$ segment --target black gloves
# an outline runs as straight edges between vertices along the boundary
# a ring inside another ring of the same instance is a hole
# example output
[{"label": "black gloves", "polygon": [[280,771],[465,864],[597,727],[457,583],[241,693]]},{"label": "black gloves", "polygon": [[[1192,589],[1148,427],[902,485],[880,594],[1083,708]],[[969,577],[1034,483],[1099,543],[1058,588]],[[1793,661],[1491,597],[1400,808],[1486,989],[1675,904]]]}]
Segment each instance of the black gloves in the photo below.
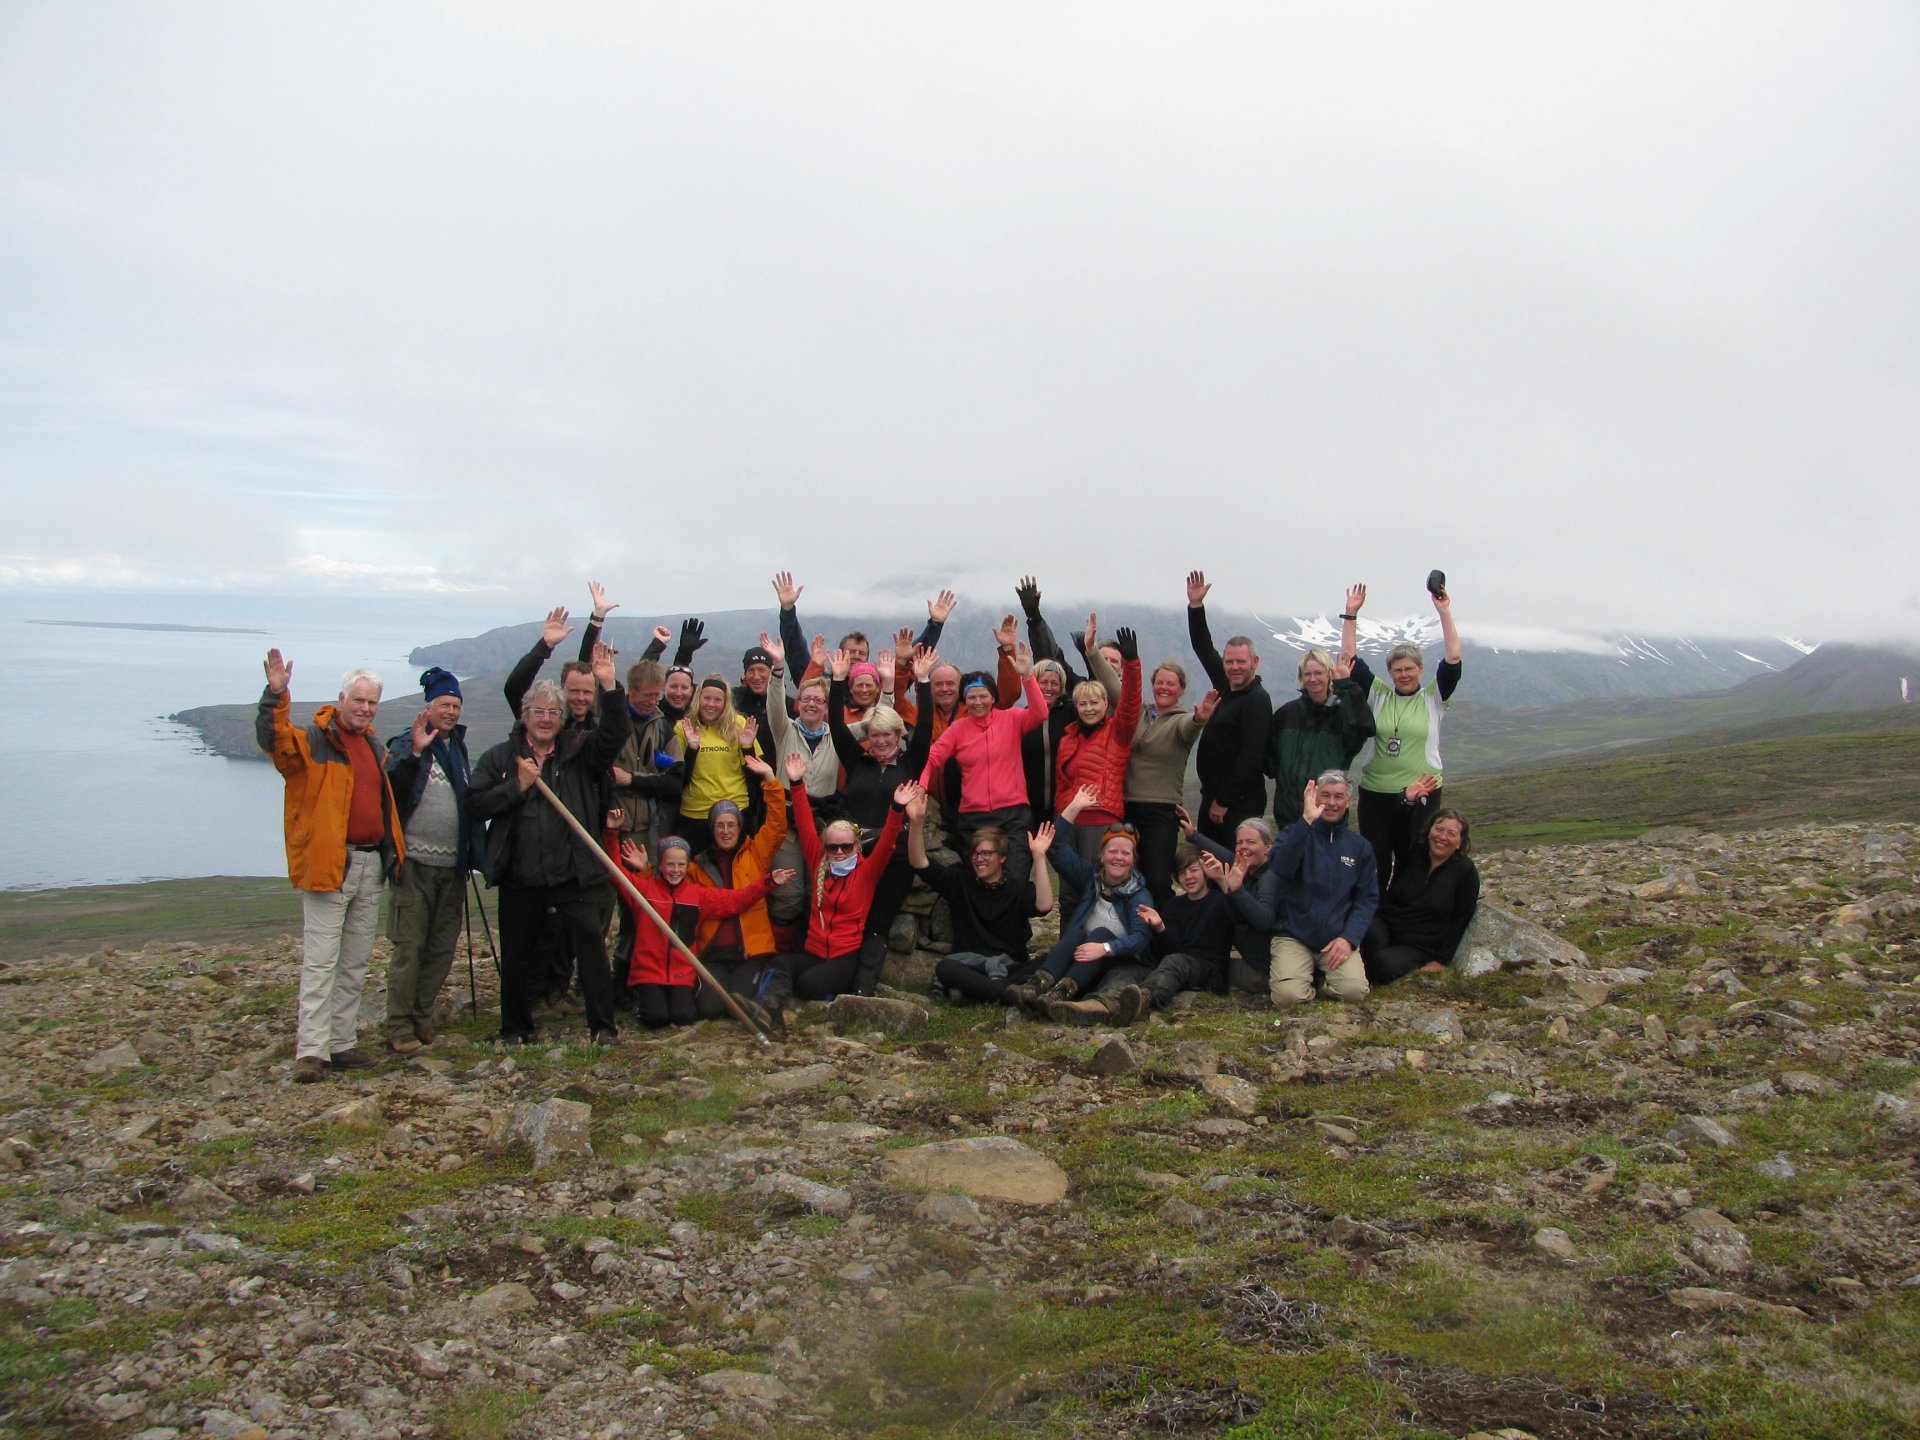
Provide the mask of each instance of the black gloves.
[{"label": "black gloves", "polygon": [[677,654],[681,657],[680,663],[685,663],[690,656],[707,643],[704,637],[704,622],[697,618],[689,618],[682,623]]},{"label": "black gloves", "polygon": [[1125,662],[1137,662],[1139,654],[1136,634],[1131,628],[1119,627],[1115,632],[1115,644]]},{"label": "black gloves", "polygon": [[1037,617],[1040,603],[1040,591],[1035,578],[1030,575],[1022,578],[1016,588],[1016,595],[1026,616],[1030,619]]}]

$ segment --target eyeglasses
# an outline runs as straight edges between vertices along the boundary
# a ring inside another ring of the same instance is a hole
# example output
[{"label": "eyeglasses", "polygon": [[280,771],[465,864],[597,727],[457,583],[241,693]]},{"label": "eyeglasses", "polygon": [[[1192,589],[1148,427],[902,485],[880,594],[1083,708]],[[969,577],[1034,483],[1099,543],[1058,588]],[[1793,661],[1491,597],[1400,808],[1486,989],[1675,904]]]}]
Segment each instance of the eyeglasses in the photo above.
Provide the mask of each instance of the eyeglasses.
[{"label": "eyeglasses", "polygon": [[564,713],[561,708],[541,707],[531,707],[528,712],[530,718],[558,718]]},{"label": "eyeglasses", "polygon": [[976,861],[987,859],[998,858],[1001,853],[993,848],[975,850],[971,854],[971,858]]}]

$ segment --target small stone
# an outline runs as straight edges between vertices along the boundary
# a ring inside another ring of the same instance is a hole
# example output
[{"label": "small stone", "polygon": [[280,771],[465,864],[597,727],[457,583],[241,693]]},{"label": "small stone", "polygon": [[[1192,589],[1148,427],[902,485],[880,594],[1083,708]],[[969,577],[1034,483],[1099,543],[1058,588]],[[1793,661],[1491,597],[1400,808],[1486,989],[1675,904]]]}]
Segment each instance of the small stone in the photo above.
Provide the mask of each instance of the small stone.
[{"label": "small stone", "polygon": [[125,1144],[131,1143],[144,1139],[160,1124],[159,1116],[144,1114],[132,1118],[112,1133],[111,1138],[118,1143]]},{"label": "small stone", "polygon": [[1771,1080],[1762,1079],[1756,1082],[1736,1088],[1732,1093],[1735,1098],[1746,1100],[1762,1100],[1774,1098],[1779,1094]]},{"label": "small stone", "polygon": [[1463,1039],[1464,1033],[1459,1017],[1456,1012],[1448,1008],[1436,1008],[1422,1013],[1413,1020],[1411,1028],[1434,1038],[1438,1043],[1445,1044]]},{"label": "small stone", "polygon": [[802,1093],[824,1087],[836,1077],[833,1065],[822,1062],[774,1072],[764,1077],[760,1083],[763,1089],[774,1093],[791,1094]]},{"label": "small stone", "polygon": [[1139,1066],[1131,1046],[1124,1038],[1117,1036],[1105,1041],[1085,1065],[1088,1074],[1105,1077],[1113,1077],[1134,1072]]},{"label": "small stone", "polygon": [[928,1018],[927,1011],[917,1004],[904,1000],[843,994],[836,997],[828,1008],[827,1017],[836,1033],[844,1035],[861,1035],[875,1029],[889,1035],[899,1035],[924,1026]]},{"label": "small stone", "polygon": [[987,1219],[979,1206],[969,1195],[934,1192],[922,1197],[913,1214],[924,1222],[942,1229],[978,1229],[986,1227]]},{"label": "small stone", "polygon": [[1169,1058],[1174,1073],[1183,1079],[1198,1082],[1219,1072],[1219,1056],[1217,1051],[1199,1042],[1187,1041],[1174,1046]]},{"label": "small stone", "polygon": [[111,1076],[137,1070],[145,1063],[131,1044],[122,1042],[97,1053],[81,1063],[80,1069],[86,1074]]},{"label": "small stone", "polygon": [[699,1376],[695,1383],[703,1391],[736,1401],[762,1406],[769,1406],[790,1399],[792,1391],[774,1375],[733,1369],[721,1369]]},{"label": "small stone", "polygon": [[1790,1093],[1800,1095],[1813,1095],[1822,1093],[1830,1087],[1828,1081],[1814,1073],[1798,1070],[1783,1071],[1779,1076],[1781,1087]]},{"label": "small stone", "polygon": [[848,1191],[784,1172],[778,1172],[762,1176],[752,1187],[756,1192],[781,1195],[794,1200],[816,1213],[831,1216],[846,1216],[852,1212],[853,1200]]},{"label": "small stone", "polygon": [[534,1169],[541,1170],[567,1160],[593,1156],[590,1138],[592,1109],[588,1104],[556,1097],[516,1112],[514,1134],[534,1147]]},{"label": "small stone", "polygon": [[1345,1215],[1338,1215],[1327,1223],[1326,1234],[1331,1243],[1341,1246],[1363,1246],[1369,1248],[1385,1248],[1393,1244],[1391,1235],[1377,1227]]},{"label": "small stone", "polygon": [[242,1128],[233,1124],[223,1116],[215,1116],[199,1122],[187,1130],[183,1137],[186,1143],[193,1144],[210,1143],[246,1133]]},{"label": "small stone", "polygon": [[494,1317],[538,1308],[538,1301],[526,1285],[518,1282],[502,1282],[472,1297],[468,1305],[475,1313],[485,1317]]},{"label": "small stone", "polygon": [[1797,1177],[1797,1167],[1783,1154],[1777,1154],[1771,1159],[1759,1162],[1753,1167],[1756,1172],[1770,1178],[1785,1180]]},{"label": "small stone", "polygon": [[1256,1113],[1259,1106],[1259,1092],[1256,1086],[1239,1077],[1215,1074],[1205,1077],[1200,1083],[1201,1093],[1207,1096],[1218,1110],[1244,1119]]},{"label": "small stone", "polygon": [[562,1302],[574,1303],[584,1298],[590,1293],[585,1288],[565,1281],[558,1281],[549,1286],[549,1292]]},{"label": "small stone", "polygon": [[1726,1126],[1710,1117],[1702,1115],[1687,1115],[1669,1133],[1671,1138],[1683,1144],[1691,1142],[1704,1143],[1723,1148],[1736,1146],[1739,1142],[1737,1138]]},{"label": "small stone", "polygon": [[1419,1073],[1427,1071],[1430,1067],[1430,1057],[1427,1051],[1419,1049],[1406,1049],[1403,1055],[1403,1060],[1410,1070]]},{"label": "small stone", "polygon": [[1356,1146],[1362,1142],[1357,1132],[1345,1126],[1327,1121],[1316,1121],[1313,1126],[1322,1135],[1340,1145]]},{"label": "small stone", "polygon": [[210,1252],[231,1252],[241,1250],[241,1241],[236,1237],[215,1232],[187,1232],[182,1236],[181,1243],[183,1249]]},{"label": "small stone", "polygon": [[1189,1128],[1195,1133],[1214,1138],[1228,1138],[1252,1133],[1254,1127],[1243,1120],[1225,1116],[1216,1116],[1195,1121]]},{"label": "small stone", "polygon": [[1643,1019],[1642,1026],[1644,1035],[1648,1042],[1657,1046],[1665,1046],[1668,1042],[1668,1030],[1660,1016],[1649,1013]]},{"label": "small stone", "polygon": [[936,1189],[955,1188],[981,1198],[998,1199],[1026,1205],[1052,1205],[1065,1198],[1070,1185],[1065,1171],[1049,1158],[1008,1136],[986,1136],[938,1142],[891,1152],[882,1157],[883,1166],[894,1180]]},{"label": "small stone", "polygon": [[1564,1043],[1569,1039],[1570,1029],[1565,1016],[1557,1016],[1548,1024],[1546,1035],[1550,1041]]},{"label": "small stone", "polygon": [[1536,1251],[1546,1257],[1563,1263],[1575,1261],[1578,1253],[1573,1241],[1565,1230],[1555,1227],[1542,1227],[1533,1233],[1530,1243]]},{"label": "small stone", "polygon": [[1871,1107],[1874,1111],[1898,1114],[1909,1110],[1910,1102],[1901,1096],[1882,1091],[1875,1094]]},{"label": "small stone", "polygon": [[318,1116],[318,1124],[363,1133],[382,1132],[387,1126],[387,1119],[379,1098],[372,1096],[364,1096],[330,1108]]},{"label": "small stone", "polygon": [[1161,1220],[1169,1224],[1192,1229],[1201,1228],[1206,1223],[1207,1215],[1203,1209],[1177,1197],[1173,1197],[1164,1202],[1158,1213]]},{"label": "small stone", "polygon": [[1741,1275],[1752,1269],[1753,1257],[1747,1237],[1717,1212],[1696,1210],[1688,1213],[1684,1220],[1691,1232],[1688,1243],[1689,1254],[1699,1263],[1717,1275]]}]

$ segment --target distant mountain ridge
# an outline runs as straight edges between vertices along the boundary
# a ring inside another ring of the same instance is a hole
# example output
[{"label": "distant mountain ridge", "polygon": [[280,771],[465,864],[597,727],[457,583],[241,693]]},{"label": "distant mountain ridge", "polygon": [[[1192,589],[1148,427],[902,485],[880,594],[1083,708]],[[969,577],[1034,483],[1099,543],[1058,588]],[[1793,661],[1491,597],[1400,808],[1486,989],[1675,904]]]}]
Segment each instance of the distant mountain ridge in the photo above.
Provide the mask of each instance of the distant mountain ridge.
[{"label": "distant mountain ridge", "polygon": [[[1593,642],[1595,649],[1534,649],[1476,643],[1469,618],[1464,627],[1462,699],[1498,709],[1533,708],[1598,698],[1673,697],[1723,689],[1796,665],[1815,648],[1786,638],[1697,640],[1620,634]],[[1262,653],[1265,685],[1276,697],[1291,698],[1298,655],[1313,645],[1337,649],[1340,622],[1326,615],[1268,621],[1252,613],[1209,607],[1209,622],[1216,646],[1237,633],[1253,637]],[[416,648],[410,658],[415,666],[439,665],[464,676],[510,667],[539,637],[541,624],[534,621]],[[1123,606],[1100,613],[1102,635],[1125,623],[1138,631],[1143,662],[1177,659],[1200,681],[1187,634],[1185,608]],[[778,622],[772,607],[760,611],[734,610],[704,615],[708,645],[695,656],[694,668],[737,678],[741,653]],[[949,620],[940,649],[962,666],[988,665],[993,653],[989,630],[1011,606],[998,610],[964,602]],[[1402,640],[1420,644],[1438,661],[1438,621],[1430,615],[1360,620],[1360,651],[1376,669],[1387,651]],[[852,629],[867,633],[876,651],[902,623],[925,624],[924,611],[886,619],[810,613],[802,606],[801,619],[808,635],[825,634],[831,644]],[[677,638],[683,615],[626,617],[613,615],[606,637],[626,657],[637,657],[655,624],[665,624]],[[1085,613],[1047,605],[1043,610],[1063,648],[1084,624]],[[562,647],[570,657],[575,638]]]}]

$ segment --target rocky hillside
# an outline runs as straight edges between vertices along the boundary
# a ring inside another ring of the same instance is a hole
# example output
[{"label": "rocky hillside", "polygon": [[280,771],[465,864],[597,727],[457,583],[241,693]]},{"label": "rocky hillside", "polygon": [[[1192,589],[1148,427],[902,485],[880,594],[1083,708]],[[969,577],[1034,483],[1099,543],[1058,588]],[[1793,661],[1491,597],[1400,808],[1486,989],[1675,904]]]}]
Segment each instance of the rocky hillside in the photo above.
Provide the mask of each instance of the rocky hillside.
[{"label": "rocky hillside", "polygon": [[1841,825],[1718,837],[1683,830],[1487,857],[1488,898],[1545,930],[1510,923],[1496,973],[1414,977],[1358,1006],[1287,1011],[1205,997],[1119,1037],[917,1001],[937,926],[893,964],[894,1000],[805,1009],[771,1047],[714,1023],[588,1050],[575,1017],[528,1051],[494,1049],[486,956],[476,1019],[459,965],[441,1040],[419,1058],[303,1088],[288,1083],[296,941],[45,954],[0,968],[10,998],[0,1029],[0,1429],[21,1436],[1113,1436],[1456,1436],[1508,1427],[1539,1437],[1894,1436],[1920,1418],[1920,832]]}]

